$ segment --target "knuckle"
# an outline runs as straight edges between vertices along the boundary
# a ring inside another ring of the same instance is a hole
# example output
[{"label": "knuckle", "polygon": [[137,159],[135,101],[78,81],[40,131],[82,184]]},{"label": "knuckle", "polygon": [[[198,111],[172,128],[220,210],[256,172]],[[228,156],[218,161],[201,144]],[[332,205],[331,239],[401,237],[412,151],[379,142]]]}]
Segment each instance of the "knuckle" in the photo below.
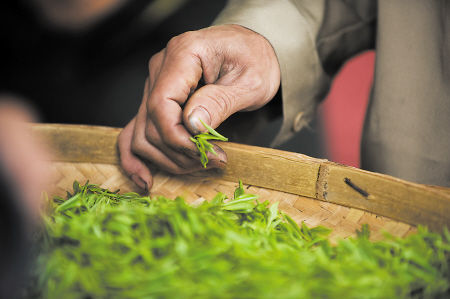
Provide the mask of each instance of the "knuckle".
[{"label": "knuckle", "polygon": [[175,50],[173,49],[178,49],[182,43],[182,39],[183,39],[182,35],[177,35],[179,36],[172,37],[167,44],[167,46],[166,47],[168,52],[172,52]]},{"label": "knuckle", "polygon": [[155,55],[151,57],[148,63],[148,68],[150,71],[151,72],[156,66],[158,57],[157,59],[156,55]]},{"label": "knuckle", "polygon": [[264,89],[265,85],[265,80],[260,75],[256,74],[256,75],[249,76],[246,81],[247,81],[247,87],[252,91],[256,91]]},{"label": "knuckle", "polygon": [[252,72],[248,74],[243,81],[242,90],[239,92],[242,94],[251,94],[254,96],[249,97],[245,107],[240,107],[246,110],[252,110],[260,107],[267,103],[274,95],[270,87],[270,83],[264,77],[257,73]]},{"label": "knuckle", "polygon": [[270,96],[266,83],[262,77],[258,76],[252,76],[249,83],[250,83],[249,88],[249,93],[255,94],[252,101],[251,100],[249,104],[254,105],[261,106],[265,104],[269,99],[270,101]]},{"label": "knuckle", "polygon": [[199,39],[199,33],[196,31],[188,31],[186,32],[181,34],[170,39],[167,45],[167,49],[168,53],[174,53],[185,50],[192,50],[195,46],[197,42]]},{"label": "knuckle", "polygon": [[148,63],[148,67],[149,77],[147,78],[146,85],[155,81],[160,71],[162,64],[164,56],[164,51],[166,50],[163,50],[158,53],[152,56],[149,61]]},{"label": "knuckle", "polygon": [[151,70],[159,65],[159,64],[162,59],[164,50],[161,51],[153,55],[149,60],[148,64],[148,68]]},{"label": "knuckle", "polygon": [[143,145],[143,141],[137,138],[133,138],[130,147],[131,151],[133,154],[140,155],[143,151],[144,146]]},{"label": "knuckle", "polygon": [[149,119],[155,119],[158,106],[158,102],[162,99],[162,95],[158,92],[154,91],[156,92],[152,92],[152,96],[151,97],[146,103],[147,115],[145,116]]}]

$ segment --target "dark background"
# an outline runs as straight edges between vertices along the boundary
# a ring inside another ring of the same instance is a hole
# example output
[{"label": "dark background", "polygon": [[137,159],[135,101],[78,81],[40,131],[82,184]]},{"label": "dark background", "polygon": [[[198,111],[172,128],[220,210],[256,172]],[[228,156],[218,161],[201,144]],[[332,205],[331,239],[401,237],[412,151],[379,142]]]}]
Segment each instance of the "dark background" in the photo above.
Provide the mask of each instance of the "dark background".
[{"label": "dark background", "polygon": [[[133,21],[150,1],[144,0],[135,1],[87,31],[79,33],[56,30],[38,19],[26,2],[6,0],[0,4],[1,30],[1,38],[4,49],[1,71],[0,90],[17,94],[23,97],[37,110],[42,122],[87,124],[123,127],[136,114],[141,98],[144,82],[147,75],[147,64],[151,56],[164,48],[170,38],[186,31],[208,27],[226,3],[224,0],[190,0],[170,16],[156,25],[136,27]],[[256,124],[255,113],[239,113],[223,124],[222,132],[228,133],[231,140],[263,146],[268,146],[281,125],[280,93],[265,109],[265,114],[269,115],[270,123],[259,128],[257,132],[243,138],[236,137],[231,128],[250,129]],[[297,137],[279,148],[298,152],[317,157],[323,156],[317,121],[311,125],[311,129],[300,132]]]}]

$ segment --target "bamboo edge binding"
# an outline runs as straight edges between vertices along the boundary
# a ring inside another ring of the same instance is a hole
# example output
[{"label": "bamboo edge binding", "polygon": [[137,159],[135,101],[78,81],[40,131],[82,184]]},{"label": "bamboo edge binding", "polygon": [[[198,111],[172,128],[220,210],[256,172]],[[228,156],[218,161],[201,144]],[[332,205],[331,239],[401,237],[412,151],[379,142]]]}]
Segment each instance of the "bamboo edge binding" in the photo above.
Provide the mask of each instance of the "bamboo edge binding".
[{"label": "bamboo edge binding", "polygon": [[[208,171],[186,176],[172,176],[159,171],[154,175],[155,181],[153,189],[165,196],[172,192],[181,191],[189,194],[175,194],[186,196],[192,201],[219,191],[229,191],[234,187],[239,179],[260,193],[276,199],[285,196],[285,209],[297,214],[296,221],[305,221],[301,206],[316,205],[322,211],[316,211],[323,221],[316,224],[333,225],[339,236],[339,227],[353,218],[355,225],[340,233],[341,238],[348,235],[347,231],[352,230],[361,222],[371,220],[380,231],[387,226],[391,232],[398,230],[397,235],[407,235],[412,229],[407,225],[387,220],[382,225],[378,216],[383,216],[415,226],[419,224],[427,225],[432,231],[441,231],[445,226],[450,227],[450,188],[428,186],[409,182],[389,176],[370,172],[337,164],[327,160],[311,158],[300,154],[271,149],[232,143],[219,143],[228,156],[228,163],[224,171]],[[100,183],[111,188],[116,188],[120,185],[131,190],[136,189],[132,184],[120,171],[116,141],[121,129],[95,126],[50,124],[33,124],[32,132],[44,140],[54,152],[53,164],[60,177],[59,189],[67,189],[76,177],[83,178],[97,177]],[[182,191],[181,185],[186,185],[189,191]],[[334,211],[323,212],[332,206]],[[66,178],[61,184],[61,176]],[[375,215],[366,215],[364,211]]]}]

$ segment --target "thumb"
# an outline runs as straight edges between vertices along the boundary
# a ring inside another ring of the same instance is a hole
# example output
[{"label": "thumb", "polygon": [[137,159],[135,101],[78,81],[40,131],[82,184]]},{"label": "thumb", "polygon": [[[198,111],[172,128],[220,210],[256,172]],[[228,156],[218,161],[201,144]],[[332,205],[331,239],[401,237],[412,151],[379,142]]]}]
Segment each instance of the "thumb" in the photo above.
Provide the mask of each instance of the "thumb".
[{"label": "thumb", "polygon": [[189,99],[183,112],[184,122],[190,131],[195,134],[206,131],[200,120],[214,128],[218,127],[221,123],[231,115],[236,112],[246,108],[245,99],[237,91],[237,87],[212,84],[208,84],[197,90]]}]

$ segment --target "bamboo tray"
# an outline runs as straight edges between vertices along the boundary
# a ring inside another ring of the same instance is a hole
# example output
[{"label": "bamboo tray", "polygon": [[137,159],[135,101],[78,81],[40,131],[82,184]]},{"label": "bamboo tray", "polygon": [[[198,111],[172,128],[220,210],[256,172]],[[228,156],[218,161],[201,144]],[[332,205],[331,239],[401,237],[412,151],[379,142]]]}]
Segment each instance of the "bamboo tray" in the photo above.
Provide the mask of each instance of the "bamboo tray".
[{"label": "bamboo tray", "polygon": [[[322,225],[333,229],[331,239],[351,237],[364,222],[370,224],[372,240],[382,239],[384,231],[396,236],[402,237],[414,232],[418,224],[427,225],[431,230],[440,231],[446,226],[450,228],[450,188],[416,184],[388,176],[341,165],[321,159],[312,158],[304,155],[277,150],[231,143],[219,143],[228,156],[228,163],[225,169],[176,176],[160,171],[153,170],[154,184],[151,190],[151,195],[163,195],[170,198],[174,198],[179,195],[192,202],[210,199],[219,191],[231,196],[241,178],[249,193],[258,194],[261,201],[280,202],[279,207],[299,223],[303,221],[310,226]],[[76,125],[46,124],[37,124],[32,127],[33,133],[44,139],[55,153],[51,165],[54,182],[50,190],[46,190],[49,195],[65,195],[66,190],[71,190],[74,179],[83,184],[86,180],[109,189],[119,189],[123,192],[140,190],[122,173],[119,165],[116,141],[120,129],[116,128]]]}]

